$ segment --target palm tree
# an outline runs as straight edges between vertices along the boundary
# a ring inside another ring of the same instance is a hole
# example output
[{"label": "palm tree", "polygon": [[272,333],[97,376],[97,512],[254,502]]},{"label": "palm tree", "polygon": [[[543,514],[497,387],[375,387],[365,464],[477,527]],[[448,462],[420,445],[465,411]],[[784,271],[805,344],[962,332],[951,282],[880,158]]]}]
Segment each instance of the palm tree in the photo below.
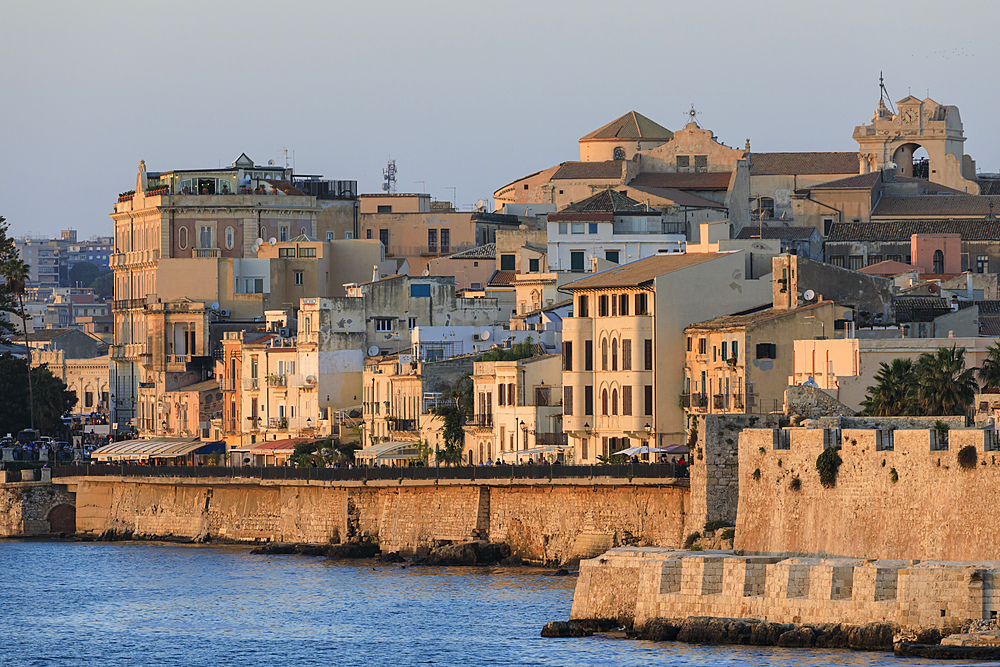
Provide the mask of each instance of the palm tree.
[{"label": "palm tree", "polygon": [[909,359],[895,358],[888,364],[882,361],[879,372],[875,375],[876,385],[867,387],[867,395],[863,403],[863,414],[873,416],[897,416],[913,414],[915,407],[914,395],[916,380],[913,361]]},{"label": "palm tree", "polygon": [[973,403],[978,387],[975,377],[977,368],[966,368],[964,359],[965,349],[954,346],[950,348],[940,348],[934,353],[925,353],[918,358],[915,367],[917,377],[916,398],[924,415],[964,415],[969,405]]},{"label": "palm tree", "polygon": [[1000,340],[987,350],[988,355],[978,372],[978,378],[983,388],[1000,388]]},{"label": "palm tree", "polygon": [[7,292],[17,296],[25,343],[27,357],[29,398],[29,426],[34,430],[34,405],[31,366],[31,350],[28,337],[28,330],[24,305],[24,297],[26,284],[29,274],[29,265],[15,255],[7,259],[0,267],[0,274],[4,279]]}]

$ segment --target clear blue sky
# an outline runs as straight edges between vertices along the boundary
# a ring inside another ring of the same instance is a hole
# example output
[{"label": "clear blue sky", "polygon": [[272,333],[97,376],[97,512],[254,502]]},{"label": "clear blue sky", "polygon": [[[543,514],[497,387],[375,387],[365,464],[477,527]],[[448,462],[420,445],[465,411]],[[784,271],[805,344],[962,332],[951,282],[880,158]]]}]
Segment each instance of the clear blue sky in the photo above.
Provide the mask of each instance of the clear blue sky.
[{"label": "clear blue sky", "polygon": [[243,151],[259,163],[282,160],[279,149],[295,150],[296,171],[358,181],[362,192],[378,191],[386,159],[396,158],[401,192],[425,189],[437,198],[450,199],[455,186],[459,204],[472,204],[517,177],[578,156],[577,138],[633,108],[672,130],[682,126],[692,102],[702,113],[698,120],[728,145],[740,147],[748,137],[755,151],[854,150],[853,127],[870,119],[877,100],[880,69],[894,101],[910,93],[960,107],[970,153],[982,171],[1000,171],[1000,126],[994,121],[1000,95],[992,81],[1000,3],[962,1],[856,2],[635,1],[631,3],[522,1],[329,2],[39,2],[6,2],[0,12],[0,209],[17,235],[75,227],[84,236],[112,233],[109,214],[119,192],[132,189],[140,158],[152,171],[227,165]]}]

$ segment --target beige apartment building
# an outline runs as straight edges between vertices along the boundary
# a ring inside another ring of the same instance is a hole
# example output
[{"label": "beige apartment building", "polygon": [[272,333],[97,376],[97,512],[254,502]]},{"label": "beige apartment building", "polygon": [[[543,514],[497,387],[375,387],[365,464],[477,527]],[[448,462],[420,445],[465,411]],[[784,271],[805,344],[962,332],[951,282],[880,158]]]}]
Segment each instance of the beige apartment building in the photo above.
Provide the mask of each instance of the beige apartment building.
[{"label": "beige apartment building", "polygon": [[563,421],[578,463],[594,463],[599,455],[607,456],[639,441],[664,445],[684,442],[685,416],[679,402],[684,380],[684,327],[706,318],[735,312],[770,300],[771,280],[746,280],[744,252],[663,255],[650,257],[595,274],[564,286],[574,297],[573,315],[563,319]]},{"label": "beige apartment building", "polygon": [[726,414],[765,413],[782,410],[790,372],[793,367],[793,348],[797,339],[833,337],[835,320],[841,310],[828,300],[792,309],[773,308],[770,304],[693,324],[685,328],[686,341],[685,348],[684,389],[681,398],[684,408],[693,414]]},{"label": "beige apartment building", "polygon": [[[256,165],[243,153],[229,168],[148,172],[140,161],[134,190],[121,193],[111,215],[115,226],[115,244],[110,264],[115,273],[114,332],[110,380],[112,421],[121,429],[136,418],[156,427],[162,406],[155,406],[156,398],[185,385],[205,380],[211,368],[214,340],[210,336],[214,322],[261,317],[265,306],[265,281],[271,281],[270,263],[258,266],[258,239],[276,244],[302,235],[326,239],[326,226],[343,226],[355,218],[356,185],[350,181],[323,181],[314,176],[296,177],[289,168]],[[145,414],[140,414],[140,403],[146,403]],[[146,392],[140,402],[140,385]]]},{"label": "beige apartment building", "polygon": [[562,362],[559,354],[547,354],[514,361],[476,362],[472,377],[475,408],[465,427],[465,461],[471,465],[490,462],[525,463],[529,460],[572,462],[573,452],[568,446],[568,439],[563,430],[563,402],[560,372]]}]

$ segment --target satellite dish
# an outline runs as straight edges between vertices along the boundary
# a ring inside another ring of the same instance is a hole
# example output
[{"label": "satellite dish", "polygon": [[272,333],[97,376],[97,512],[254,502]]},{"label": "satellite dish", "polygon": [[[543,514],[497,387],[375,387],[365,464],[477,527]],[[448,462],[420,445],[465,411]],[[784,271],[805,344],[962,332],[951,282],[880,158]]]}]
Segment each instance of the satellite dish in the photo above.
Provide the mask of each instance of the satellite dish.
[{"label": "satellite dish", "polygon": [[220,303],[216,301],[211,304],[211,308],[214,310],[218,310],[220,307]]},{"label": "satellite dish", "polygon": [[489,339],[491,334],[490,334],[489,330],[485,330],[481,333],[481,337],[484,341]]},{"label": "satellite dish", "polygon": [[928,291],[931,293],[935,293],[937,290],[937,286],[933,284],[932,284],[928,286]]},{"label": "satellite dish", "polygon": [[267,164],[269,165],[267,166],[274,166],[275,162],[273,159],[269,159]]},{"label": "satellite dish", "polygon": [[810,289],[805,290],[805,291],[803,295],[805,300],[810,301],[814,299],[815,297],[815,292]]},{"label": "satellite dish", "polygon": [[367,352],[368,356],[372,357],[374,356],[378,356],[379,352],[379,348],[377,346],[373,345],[368,348]]},{"label": "satellite dish", "polygon": [[275,237],[271,237],[269,240],[269,244],[273,246],[274,245],[276,244],[277,240]]},{"label": "satellite dish", "polygon": [[310,385],[315,384],[317,380],[316,376],[314,375],[308,375],[306,378],[306,383]]},{"label": "satellite dish", "polygon": [[263,245],[265,239],[258,237],[259,238],[255,239],[254,244],[255,246],[259,246]]}]

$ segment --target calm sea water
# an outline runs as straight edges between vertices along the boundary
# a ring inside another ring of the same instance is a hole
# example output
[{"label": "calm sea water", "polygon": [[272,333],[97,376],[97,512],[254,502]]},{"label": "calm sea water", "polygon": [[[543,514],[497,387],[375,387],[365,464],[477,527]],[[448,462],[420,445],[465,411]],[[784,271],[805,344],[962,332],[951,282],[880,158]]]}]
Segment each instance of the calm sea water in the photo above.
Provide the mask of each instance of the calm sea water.
[{"label": "calm sea water", "polygon": [[922,665],[930,662],[896,659],[890,654],[683,645],[595,637],[575,639],[543,639],[538,634],[546,621],[568,619],[575,578],[550,576],[530,568],[407,568],[295,556],[259,556],[237,547],[194,547],[150,544],[0,541],[0,570],[7,574],[0,602],[0,665],[555,665],[580,666],[673,665]]}]

